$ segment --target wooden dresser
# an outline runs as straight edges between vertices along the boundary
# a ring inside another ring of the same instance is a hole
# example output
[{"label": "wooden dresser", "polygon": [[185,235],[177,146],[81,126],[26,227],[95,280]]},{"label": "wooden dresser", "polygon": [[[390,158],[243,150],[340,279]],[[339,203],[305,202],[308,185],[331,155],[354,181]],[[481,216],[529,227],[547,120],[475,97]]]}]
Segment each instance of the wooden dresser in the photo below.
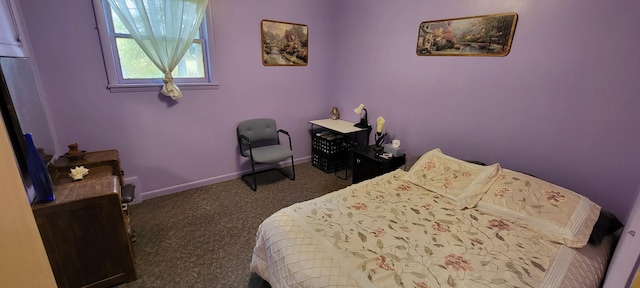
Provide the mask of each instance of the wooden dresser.
[{"label": "wooden dresser", "polygon": [[[54,162],[49,168],[54,185],[55,200],[51,202],[34,204],[32,208],[58,287],[110,287],[120,283],[136,280],[135,263],[131,240],[128,210],[123,208],[120,194],[122,187],[122,175],[116,149],[88,153],[84,158],[70,163],[62,157]],[[84,166],[89,169],[89,173],[83,180],[73,181],[66,174],[76,166]]]},{"label": "wooden dresser", "polygon": [[71,168],[75,168],[77,166],[83,166],[89,170],[89,174],[83,179],[90,179],[114,175],[118,176],[121,186],[124,182],[123,173],[121,169],[118,150],[114,149],[108,150],[86,152],[82,158],[72,161],[65,157],[60,157],[53,162],[49,167],[49,171],[54,185],[68,183],[72,183],[73,181],[68,175]]}]

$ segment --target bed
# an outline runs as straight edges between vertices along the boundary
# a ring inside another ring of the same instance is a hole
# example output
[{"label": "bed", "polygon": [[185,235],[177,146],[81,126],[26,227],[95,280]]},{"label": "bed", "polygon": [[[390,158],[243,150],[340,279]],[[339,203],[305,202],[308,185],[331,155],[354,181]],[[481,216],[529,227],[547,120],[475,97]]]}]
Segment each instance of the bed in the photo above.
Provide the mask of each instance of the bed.
[{"label": "bed", "polygon": [[612,233],[622,225],[613,216],[582,195],[526,174],[504,168],[497,164],[484,166],[454,158],[435,149],[423,154],[408,171],[397,170],[325,195],[321,197],[284,208],[264,220],[258,230],[250,269],[274,287],[592,287],[600,287],[616,240]]}]

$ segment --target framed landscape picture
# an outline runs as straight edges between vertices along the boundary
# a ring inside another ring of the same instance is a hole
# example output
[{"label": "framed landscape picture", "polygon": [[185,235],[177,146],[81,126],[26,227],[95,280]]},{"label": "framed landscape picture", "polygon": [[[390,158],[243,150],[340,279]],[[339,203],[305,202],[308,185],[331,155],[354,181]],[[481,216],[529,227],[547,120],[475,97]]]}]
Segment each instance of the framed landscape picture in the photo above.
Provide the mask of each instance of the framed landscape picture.
[{"label": "framed landscape picture", "polygon": [[262,42],[262,63],[266,66],[306,66],[308,62],[308,29],[307,25],[269,20],[261,20],[261,26],[262,34],[261,38]]},{"label": "framed landscape picture", "polygon": [[498,14],[428,21],[422,22],[419,27],[418,38],[416,52],[417,56],[506,56],[510,51],[513,37],[518,17],[517,13],[505,13]]}]

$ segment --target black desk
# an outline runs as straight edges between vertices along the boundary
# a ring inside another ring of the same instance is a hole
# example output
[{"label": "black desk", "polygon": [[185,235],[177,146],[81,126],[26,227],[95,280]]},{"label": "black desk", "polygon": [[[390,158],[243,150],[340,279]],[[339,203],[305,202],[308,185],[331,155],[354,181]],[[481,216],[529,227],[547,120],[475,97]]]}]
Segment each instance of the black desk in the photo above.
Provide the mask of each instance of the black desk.
[{"label": "black desk", "polygon": [[[312,165],[326,172],[335,172],[337,176],[343,179],[347,179],[347,169],[349,157],[349,152],[352,147],[357,147],[361,145],[357,137],[359,133],[366,132],[366,145],[368,146],[371,130],[371,126],[364,128],[354,127],[355,123],[339,119],[335,120],[331,119],[322,119],[309,121],[311,125],[312,149]],[[338,176],[337,173],[341,168],[345,168],[345,177]],[[352,140],[348,139],[350,135],[354,136]]]}]

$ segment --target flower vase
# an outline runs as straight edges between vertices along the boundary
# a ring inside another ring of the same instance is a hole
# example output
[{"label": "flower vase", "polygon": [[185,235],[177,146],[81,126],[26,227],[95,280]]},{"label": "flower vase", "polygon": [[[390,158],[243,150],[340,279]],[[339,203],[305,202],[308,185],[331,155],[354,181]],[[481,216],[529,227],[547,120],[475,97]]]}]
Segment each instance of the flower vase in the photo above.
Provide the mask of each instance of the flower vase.
[{"label": "flower vase", "polygon": [[384,149],[382,145],[383,145],[385,139],[387,134],[385,133],[378,132],[374,135],[375,137],[375,143],[374,150],[377,151],[381,151]]},{"label": "flower vase", "polygon": [[36,196],[36,201],[43,203],[54,201],[53,187],[51,178],[46,166],[40,155],[40,154],[35,145],[31,133],[24,134],[24,136],[27,148],[27,164],[30,177]]}]

